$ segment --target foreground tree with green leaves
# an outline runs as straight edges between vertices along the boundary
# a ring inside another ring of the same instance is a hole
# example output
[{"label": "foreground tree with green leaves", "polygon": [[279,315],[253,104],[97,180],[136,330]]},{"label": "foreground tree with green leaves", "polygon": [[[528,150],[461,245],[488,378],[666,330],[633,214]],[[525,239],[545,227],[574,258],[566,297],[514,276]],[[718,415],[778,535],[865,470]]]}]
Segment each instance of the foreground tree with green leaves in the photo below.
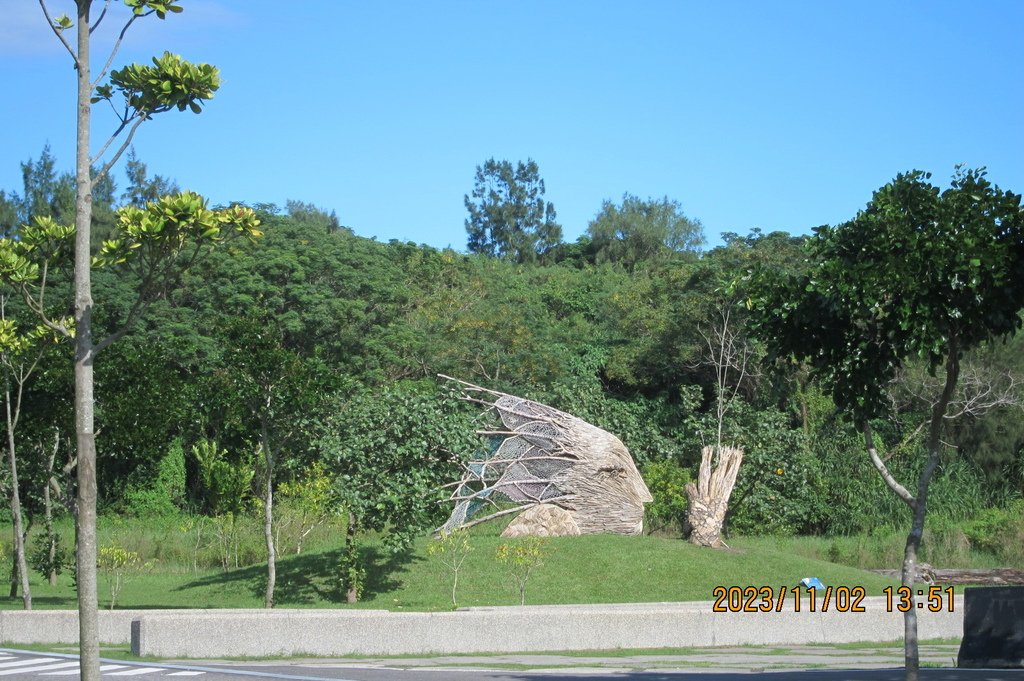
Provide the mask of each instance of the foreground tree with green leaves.
[{"label": "foreground tree with green leaves", "polygon": [[[100,680],[97,611],[96,481],[95,404],[93,368],[97,354],[125,334],[151,300],[162,293],[183,264],[179,259],[197,256],[205,247],[223,239],[224,233],[233,229],[255,235],[257,221],[251,211],[233,208],[225,212],[210,211],[199,196],[185,193],[166,201],[123,212],[120,217],[120,237],[104,243],[101,258],[112,264],[135,263],[141,277],[138,298],[118,330],[98,342],[93,338],[92,327],[95,308],[92,293],[93,252],[91,238],[93,192],[130,144],[140,125],[156,114],[174,109],[199,113],[203,102],[211,98],[219,85],[218,69],[206,64],[194,65],[167,51],[150,65],[132,64],[120,70],[110,71],[124,35],[136,20],[155,14],[160,19],[183,10],[175,0],[124,0],[131,13],[98,74],[93,78],[91,35],[107,16],[111,3],[104,3],[98,16],[92,17],[93,0],[76,0],[76,16],[51,16],[45,0],[38,0],[46,20],[71,57],[77,80],[76,189],[74,244],[74,330],[44,316],[44,323],[56,332],[75,338],[75,418],[78,482],[76,523],[81,664],[81,679],[95,681]],[[104,101],[111,106],[120,120],[117,128],[93,155],[90,137],[93,105]],[[33,293],[41,300],[45,290],[45,281],[25,283],[37,285]],[[74,30],[74,45],[66,36]],[[109,75],[109,84],[100,84]]]},{"label": "foreground tree with green leaves", "polygon": [[[918,678],[917,620],[913,597],[918,553],[924,529],[930,483],[943,458],[945,426],[957,410],[951,406],[958,387],[964,354],[984,343],[1013,334],[1019,329],[1024,301],[1024,219],[1020,195],[1002,190],[988,182],[984,170],[957,169],[950,188],[943,191],[929,183],[930,175],[917,171],[902,175],[875,192],[869,205],[854,219],[837,227],[819,227],[806,248],[811,267],[805,273],[761,278],[759,292],[751,299],[755,329],[767,344],[770,359],[803,361],[830,390],[834,403],[850,417],[861,432],[869,459],[890,489],[910,508],[912,519],[902,566],[902,584],[910,589],[911,606],[905,614],[906,679]],[[888,467],[884,449],[877,444],[871,421],[889,416],[891,409],[889,389],[913,359],[919,357],[942,376],[930,398],[930,416],[924,426],[924,459],[914,492],[897,480]]]}]

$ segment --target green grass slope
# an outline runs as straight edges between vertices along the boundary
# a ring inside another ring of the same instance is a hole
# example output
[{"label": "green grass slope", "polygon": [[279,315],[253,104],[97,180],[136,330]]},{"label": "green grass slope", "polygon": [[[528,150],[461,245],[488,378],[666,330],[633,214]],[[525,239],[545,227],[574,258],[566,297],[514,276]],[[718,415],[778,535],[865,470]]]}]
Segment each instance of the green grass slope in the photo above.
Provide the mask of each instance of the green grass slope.
[{"label": "green grass slope", "polygon": [[[729,549],[713,550],[694,547],[677,538],[596,535],[548,539],[543,564],[531,575],[526,588],[526,604],[559,604],[712,600],[714,586],[794,586],[801,578],[815,576],[828,585],[863,586],[869,596],[881,595],[881,589],[892,582],[866,571],[800,556],[761,537],[755,540],[734,539]],[[265,583],[265,564],[228,571],[193,571],[185,566],[158,561],[140,574],[128,575],[117,601],[117,608],[238,608],[261,607]],[[388,555],[378,545],[368,545],[364,551],[370,565],[362,601],[354,607],[400,610],[443,610],[452,608],[449,577],[437,558],[426,555],[427,538],[422,538],[407,555]],[[327,548],[282,558],[278,563],[277,606],[304,608],[347,607],[336,573],[341,550]],[[473,548],[460,572],[458,596],[459,606],[508,605],[520,602],[517,588],[494,554],[504,540],[497,536],[500,527],[475,532],[470,539]],[[51,587],[36,574],[31,575],[35,608],[74,608],[75,595],[69,575],[62,575],[57,587]],[[0,597],[0,608],[17,609],[21,600]],[[110,600],[101,575],[100,602],[105,606]]]}]

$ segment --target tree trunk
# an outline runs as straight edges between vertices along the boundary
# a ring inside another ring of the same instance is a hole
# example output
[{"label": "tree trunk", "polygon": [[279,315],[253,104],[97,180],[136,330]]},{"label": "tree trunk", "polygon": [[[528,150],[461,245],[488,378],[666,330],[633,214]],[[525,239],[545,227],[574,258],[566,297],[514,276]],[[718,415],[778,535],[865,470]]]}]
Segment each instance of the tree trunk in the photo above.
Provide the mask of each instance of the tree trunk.
[{"label": "tree trunk", "polygon": [[[702,456],[697,483],[689,483],[684,487],[689,501],[687,521],[691,528],[689,541],[695,545],[707,547],[720,547],[724,545],[720,536],[728,508],[728,504],[743,456],[742,448],[705,446],[702,450]],[[716,452],[718,460],[712,471],[713,462]]]},{"label": "tree trunk", "polygon": [[75,310],[75,389],[74,400],[78,479],[76,528],[77,574],[81,681],[100,681],[98,630],[96,508],[97,493],[94,412],[93,344],[91,330],[92,300],[91,287],[91,248],[92,179],[90,172],[91,77],[90,60],[90,0],[78,0],[77,33],[77,85],[76,203],[74,266]]},{"label": "tree trunk", "polygon": [[[347,562],[348,566],[354,565],[356,532],[356,520],[354,514],[350,512],[348,515],[348,521],[346,529],[346,539],[345,550],[350,558]],[[353,604],[358,601],[358,585],[349,581],[346,591],[346,603]],[[349,579],[348,574],[345,579]]]},{"label": "tree trunk", "polygon": [[917,575],[917,554],[923,534],[926,519],[928,491],[931,479],[940,462],[942,442],[941,438],[946,412],[959,378],[959,360],[955,342],[951,342],[949,354],[946,364],[946,378],[943,391],[933,406],[926,445],[928,457],[918,481],[917,494],[912,504],[913,516],[911,528],[907,538],[901,576],[901,584],[910,589],[910,607],[904,614],[905,646],[905,681],[919,681],[919,660],[916,592],[914,588]]},{"label": "tree trunk", "polygon": [[[23,609],[32,610],[31,592],[27,567],[25,543],[26,535],[24,528],[21,508],[14,436],[15,420],[16,416],[12,413],[11,404],[11,393],[8,382],[5,386],[5,401],[6,413],[8,461],[12,487],[11,496],[11,509],[13,521],[15,559],[22,592]],[[12,597],[17,595],[15,589],[18,584],[12,580]]]},{"label": "tree trunk", "polygon": [[57,540],[53,525],[53,516],[51,492],[51,486],[53,482],[53,467],[59,447],[60,438],[59,431],[55,431],[55,442],[53,450],[47,460],[47,475],[44,487],[44,514],[48,545],[48,581],[51,586],[56,586],[57,580],[57,572],[55,564],[57,544]]},{"label": "tree trunk", "polygon": [[261,415],[261,431],[262,447],[264,451],[266,467],[266,481],[264,497],[264,529],[267,551],[267,584],[265,596],[265,608],[274,608],[274,592],[276,584],[276,552],[273,531],[273,491],[274,457],[270,447],[266,417]]}]

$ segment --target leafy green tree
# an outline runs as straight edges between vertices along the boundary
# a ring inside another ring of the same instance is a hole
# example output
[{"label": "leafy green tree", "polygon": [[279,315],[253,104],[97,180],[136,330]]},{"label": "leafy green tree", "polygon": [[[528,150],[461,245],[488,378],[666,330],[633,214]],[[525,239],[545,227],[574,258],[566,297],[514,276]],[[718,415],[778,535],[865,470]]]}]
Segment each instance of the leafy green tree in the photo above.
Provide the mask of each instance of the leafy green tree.
[{"label": "leafy green tree", "polygon": [[334,232],[342,229],[335,210],[328,213],[324,210],[310,203],[294,200],[287,200],[286,205],[287,215],[298,222],[308,222],[316,225],[327,232]]},{"label": "leafy green tree", "polygon": [[21,223],[18,213],[18,207],[20,203],[20,197],[15,193],[9,194],[3,190],[0,190],[0,236],[7,237],[13,236],[17,228]]},{"label": "leafy green tree", "polygon": [[587,230],[596,253],[597,262],[610,262],[631,271],[642,265],[660,261],[684,254],[695,255],[697,250],[704,242],[701,223],[686,216],[678,202],[665,197],[658,199],[641,199],[626,192],[619,206],[610,201],[604,202],[600,211],[590,223]]},{"label": "leafy green tree", "polygon": [[[52,17],[44,0],[39,2],[47,22],[72,59],[76,75],[77,113],[74,275],[75,405],[78,461],[77,550],[81,668],[82,681],[99,681],[96,563],[96,462],[93,367],[97,353],[123,334],[117,332],[96,344],[91,330],[94,307],[91,278],[93,254],[91,237],[93,191],[97,180],[105,176],[130,144],[140,125],[154,115],[174,109],[200,112],[202,103],[212,97],[220,82],[217,70],[209,65],[194,65],[169,52],[153,60],[153,66],[133,64],[116,71],[109,71],[121,43],[121,37],[137,19],[154,14],[161,18],[181,11],[175,0],[125,0],[132,13],[95,79],[92,70],[91,36],[107,15],[105,9],[94,19],[91,14],[93,0],[76,0],[76,17]],[[183,249],[189,235],[208,243],[219,238],[226,222],[237,219],[242,230],[254,229],[254,217],[238,212],[223,222],[193,196],[180,194],[178,208],[187,212],[166,213],[171,205],[125,214],[125,240],[108,248],[109,254],[125,259],[138,256],[121,250],[121,246],[150,244],[149,253],[175,257],[148,262],[148,271],[158,273],[143,285],[147,294]],[[92,105],[102,101],[112,104],[121,121],[117,129],[93,156],[90,142]],[[124,132],[123,143],[109,156],[105,154]],[[74,29],[74,46],[65,35]],[[109,72],[110,84],[100,84]],[[62,325],[54,325],[55,330],[69,331]],[[101,164],[94,176],[92,166]],[[142,305],[132,308],[141,313]]]},{"label": "leafy green tree", "polygon": [[174,180],[158,175],[149,177],[146,164],[141,161],[132,146],[128,152],[125,169],[128,184],[120,199],[124,204],[142,208],[148,203],[157,200],[164,195],[180,193],[180,189]]},{"label": "leafy green tree", "polygon": [[[942,459],[944,433],[961,375],[961,361],[966,353],[989,339],[1012,334],[1022,325],[1019,314],[1024,303],[1024,220],[1019,195],[992,186],[983,170],[957,169],[949,189],[941,191],[929,182],[930,175],[917,171],[901,175],[875,192],[869,205],[854,219],[837,227],[819,227],[808,244],[809,272],[780,278],[769,276],[761,294],[750,301],[756,311],[756,327],[774,358],[803,360],[828,387],[835,402],[860,428],[869,458],[887,485],[910,509],[912,516],[902,567],[902,584],[912,588],[916,577],[917,555],[924,529],[930,483]],[[891,404],[886,388],[915,356],[943,375],[929,399],[930,413],[925,423],[924,460],[914,492],[895,479],[876,443],[872,421],[889,415]],[[916,609],[912,606],[905,615],[906,678],[918,677],[917,624]]]},{"label": "leafy green tree", "polygon": [[512,165],[508,160],[497,161],[492,158],[476,169],[475,182],[472,195],[463,197],[469,216],[465,223],[468,235],[468,248],[470,252],[512,260],[519,263],[543,260],[561,241],[562,233],[553,204],[544,200],[545,185],[539,174],[538,166],[532,159]]},{"label": "leafy green tree", "polygon": [[[338,395],[339,403],[325,422],[318,448],[327,468],[336,473],[336,491],[341,505],[349,518],[346,540],[347,550],[354,547],[360,533],[370,531],[382,532],[384,544],[396,553],[404,551],[418,534],[440,522],[438,502],[446,497],[439,488],[454,478],[457,465],[450,452],[471,452],[479,443],[474,431],[472,414],[465,410],[455,411],[436,395],[432,386],[404,381],[376,389],[362,389],[347,398]],[[355,585],[349,583],[349,601],[356,597]]]},{"label": "leafy green tree", "polygon": [[56,170],[56,161],[47,143],[35,162],[31,159],[21,164],[24,192],[20,214],[20,222],[27,223],[36,217],[53,217],[59,222],[70,222],[74,213],[74,202],[75,198],[74,179],[71,175],[64,173],[58,174]]},{"label": "leafy green tree", "polygon": [[284,447],[295,446],[295,441],[307,433],[302,428],[319,413],[317,407],[329,392],[328,376],[317,358],[305,358],[285,346],[283,335],[271,319],[243,318],[227,322],[226,335],[228,343],[224,372],[233,389],[234,399],[244,412],[241,417],[250,422],[249,430],[256,433],[256,448],[263,461],[262,497],[264,509],[264,532],[268,561],[268,577],[265,595],[265,608],[274,608],[277,549],[274,532],[274,489],[275,473]]}]

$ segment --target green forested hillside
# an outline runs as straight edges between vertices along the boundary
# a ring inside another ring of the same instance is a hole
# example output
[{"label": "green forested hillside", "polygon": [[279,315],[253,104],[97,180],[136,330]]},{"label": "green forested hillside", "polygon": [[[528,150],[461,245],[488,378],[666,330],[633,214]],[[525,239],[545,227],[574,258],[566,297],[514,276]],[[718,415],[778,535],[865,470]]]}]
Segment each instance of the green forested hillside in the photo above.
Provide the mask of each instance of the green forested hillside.
[{"label": "green forested hillside", "polygon": [[[96,364],[100,496],[105,512],[129,517],[254,515],[267,474],[262,447],[271,442],[276,454],[274,485],[283,514],[315,521],[325,514],[346,519],[354,538],[368,530],[393,538],[397,547],[434,526],[446,513],[437,487],[457,475],[457,458],[474,450],[474,407],[456,401],[436,375],[440,373],[538,400],[580,416],[618,435],[631,450],[659,502],[649,524],[678,535],[679,482],[695,475],[701,444],[714,438],[715,371],[707,359],[706,334],[728,309],[732,326],[743,336],[749,272],[798,272],[804,265],[803,238],[780,233],[725,236],[724,245],[698,250],[699,223],[690,222],[680,248],[631,242],[628,230],[602,228],[525,261],[363,238],[314,207],[291,202],[287,209],[257,204],[263,238],[237,241],[204,257],[147,312],[135,330],[104,353]],[[747,449],[731,504],[728,528],[744,534],[861,534],[907,524],[905,509],[872,469],[858,435],[803,368],[767,366],[753,339],[751,370],[735,388],[739,399],[725,418],[725,439]],[[932,523],[960,528],[963,540],[996,552],[1024,483],[1024,426],[1015,408],[953,423],[951,445],[931,489]],[[48,459],[53,454],[52,499],[56,514],[67,514],[73,475],[61,468],[73,457],[71,350],[66,344],[49,348],[25,390],[23,413],[17,431],[21,497],[38,533],[43,521]],[[895,475],[913,481],[921,442],[915,431],[928,412],[913,392],[928,377],[923,369],[902,375],[890,417],[874,425]],[[0,195],[7,234],[36,213],[67,216],[67,186],[44,151],[23,200],[15,192]],[[95,272],[95,296],[104,301],[95,324],[110,333],[128,314],[137,282],[115,266]],[[1024,356],[1019,338],[974,352],[968,361],[1021,375]],[[96,201],[97,233],[117,203],[113,187]],[[145,189],[156,182],[136,168],[125,197],[146,197]],[[636,197],[625,197],[622,207],[594,207],[617,219],[636,207]],[[4,297],[8,316],[29,315],[11,290]],[[68,301],[66,279],[51,283],[51,299]],[[665,199],[659,208],[679,210]]]}]

